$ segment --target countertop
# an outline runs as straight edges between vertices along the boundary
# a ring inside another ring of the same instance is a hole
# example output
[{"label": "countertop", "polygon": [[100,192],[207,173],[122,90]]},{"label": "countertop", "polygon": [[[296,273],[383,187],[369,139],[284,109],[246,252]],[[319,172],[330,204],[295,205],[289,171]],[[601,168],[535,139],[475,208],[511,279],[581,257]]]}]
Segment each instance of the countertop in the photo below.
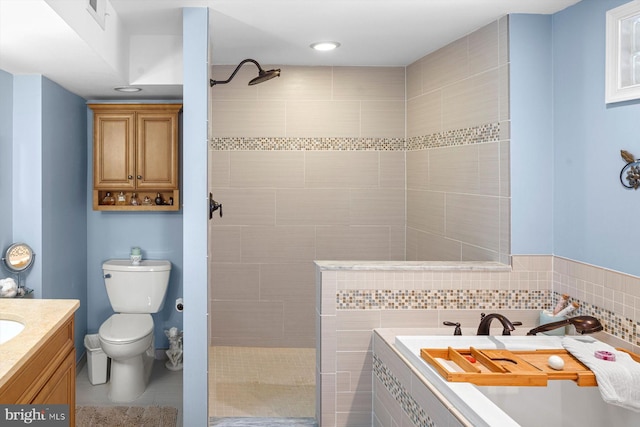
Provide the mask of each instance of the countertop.
[{"label": "countertop", "polygon": [[9,298],[0,298],[0,319],[6,319],[19,321],[25,325],[23,331],[18,335],[0,346],[0,389],[19,368],[36,352],[53,333],[73,315],[80,305],[78,300],[53,299]]}]

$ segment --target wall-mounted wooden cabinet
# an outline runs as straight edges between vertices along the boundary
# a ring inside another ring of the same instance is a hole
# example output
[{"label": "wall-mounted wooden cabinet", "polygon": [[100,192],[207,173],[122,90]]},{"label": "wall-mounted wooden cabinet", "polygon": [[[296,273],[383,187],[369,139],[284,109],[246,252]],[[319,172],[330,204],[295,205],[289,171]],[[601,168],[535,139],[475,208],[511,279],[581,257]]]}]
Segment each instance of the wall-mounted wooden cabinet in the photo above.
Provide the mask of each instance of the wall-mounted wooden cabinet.
[{"label": "wall-mounted wooden cabinet", "polygon": [[[94,113],[93,172],[93,210],[124,210],[128,211],[163,210],[179,210],[179,131],[178,127],[181,104],[89,104]],[[159,193],[163,203],[158,205],[154,202]],[[134,197],[140,202],[136,205],[131,202]],[[125,199],[124,203],[118,201],[119,196]]]}]

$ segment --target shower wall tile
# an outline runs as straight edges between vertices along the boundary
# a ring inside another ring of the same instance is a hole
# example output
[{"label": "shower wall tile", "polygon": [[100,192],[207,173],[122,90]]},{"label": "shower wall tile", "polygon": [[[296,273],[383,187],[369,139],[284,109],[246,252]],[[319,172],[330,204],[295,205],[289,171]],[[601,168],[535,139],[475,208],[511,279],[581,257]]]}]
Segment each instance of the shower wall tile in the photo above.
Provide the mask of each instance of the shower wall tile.
[{"label": "shower wall tile", "polygon": [[[314,316],[309,314],[314,313],[315,302],[297,301],[294,302],[284,301],[283,332],[284,337],[282,342],[288,347],[311,348],[315,347],[315,334],[308,333],[309,330],[314,331]],[[278,346],[283,347],[282,343]]]},{"label": "shower wall tile", "polygon": [[505,121],[510,120],[510,65],[506,64],[499,68],[499,106],[500,104],[499,117],[500,121]]},{"label": "shower wall tile", "polygon": [[465,193],[477,193],[481,191],[478,186],[479,164],[478,153],[479,145],[467,145],[433,149],[429,151],[429,189],[435,191]]},{"label": "shower wall tile", "polygon": [[434,90],[425,94],[407,100],[407,137],[413,137],[437,133],[442,130],[442,120],[443,94],[442,90]]},{"label": "shower wall tile", "polygon": [[277,340],[281,343],[283,336],[283,303],[267,301],[219,301],[213,300],[211,304],[210,325],[212,338],[215,342],[216,338],[232,338],[237,340],[246,339]]},{"label": "shower wall tile", "polygon": [[483,72],[496,67],[500,64],[500,39],[499,24],[497,20],[491,23],[470,34],[468,38],[469,72],[472,75]]},{"label": "shower wall tile", "polygon": [[378,151],[379,161],[379,184],[380,188],[388,188],[405,189],[405,155],[404,151]]},{"label": "shower wall tile", "polygon": [[209,252],[210,260],[216,262],[241,262],[242,258],[242,227],[236,226],[230,226],[220,227],[216,226],[214,227],[209,227],[209,242],[214,242],[216,243],[209,246]]},{"label": "shower wall tile", "polygon": [[237,188],[295,188],[304,186],[304,153],[289,151],[232,151],[230,155],[230,187]]},{"label": "shower wall tile", "polygon": [[225,137],[253,137],[286,136],[286,103],[282,100],[265,101],[245,100],[217,100],[211,102],[211,117],[210,122],[216,136]]},{"label": "shower wall tile", "polygon": [[360,137],[375,137],[404,138],[405,130],[405,104],[404,100],[383,101],[377,100],[370,101],[361,101],[361,124]]},{"label": "shower wall tile", "polygon": [[374,188],[378,186],[379,180],[379,156],[377,151],[318,151],[305,153],[305,183],[307,188]]},{"label": "shower wall tile", "polygon": [[405,97],[405,72],[404,67],[334,67],[333,75],[334,81],[333,98],[337,100],[393,100],[404,101]]},{"label": "shower wall tile", "polygon": [[432,91],[455,83],[468,77],[468,37],[463,37],[436,51],[428,55],[421,59],[423,93],[427,93]]},{"label": "shower wall tile", "polygon": [[[347,224],[376,225],[403,224],[405,219],[405,214],[404,203],[405,197],[404,190],[394,189],[358,189],[349,191],[349,211],[347,217]],[[329,210],[333,210],[332,206]]]},{"label": "shower wall tile", "polygon": [[315,294],[310,294],[308,289],[315,286],[314,266],[313,262],[307,261],[299,263],[286,263],[278,264],[274,263],[266,264],[260,264],[260,298],[266,300],[292,302],[302,302],[315,304]]},{"label": "shower wall tile", "polygon": [[348,100],[313,101],[299,100],[287,101],[286,126],[286,137],[306,137],[313,136],[336,137],[360,137],[360,102]]},{"label": "shower wall tile", "polygon": [[[250,65],[245,65],[239,69],[232,81],[226,84],[217,84],[210,89],[211,98],[214,103],[218,100],[256,100],[259,86],[248,86],[247,83],[256,76],[257,69]],[[211,79],[219,81],[223,81],[229,78],[237,66],[225,65],[216,65],[211,68]]]},{"label": "shower wall tile", "polygon": [[497,252],[499,251],[499,221],[495,220],[500,218],[499,201],[496,197],[490,197],[456,194],[448,194],[446,198],[446,236],[455,240],[462,241]]},{"label": "shower wall tile", "polygon": [[476,191],[478,194],[499,196],[500,192],[501,154],[501,144],[496,142],[496,143],[477,144],[477,149],[478,155],[477,159],[478,165],[478,173],[476,187]]},{"label": "shower wall tile", "polygon": [[213,194],[215,199],[223,204],[223,216],[219,217],[218,212],[214,212],[216,224],[226,226],[230,225],[241,226],[264,225],[276,225],[276,194],[275,190],[269,189],[240,189],[218,188]]},{"label": "shower wall tile", "polygon": [[409,227],[428,232],[444,235],[445,231],[445,227],[446,213],[445,209],[446,205],[445,193],[420,190],[407,190],[407,227]]},{"label": "shower wall tile", "polygon": [[413,63],[408,65],[406,69],[406,99],[409,100],[423,93],[422,80],[422,61],[418,60]]},{"label": "shower wall tile", "polygon": [[428,189],[429,179],[429,150],[414,150],[409,153],[406,158],[406,169],[407,189],[422,190]]},{"label": "shower wall tile", "polygon": [[277,193],[277,206],[276,211],[277,225],[348,225],[350,217],[350,194],[348,189],[279,189]]},{"label": "shower wall tile", "polygon": [[510,141],[500,141],[500,178],[499,176],[500,183],[500,196],[505,197],[510,197]]},{"label": "shower wall tile", "polygon": [[442,130],[449,130],[465,128],[499,121],[499,70],[493,69],[442,88]]},{"label": "shower wall tile", "polygon": [[316,232],[316,254],[315,259],[325,259],[346,260],[350,259],[363,260],[381,260],[388,259],[390,250],[389,243],[390,239],[389,235],[390,231],[388,226],[336,226],[334,227],[317,227]]},{"label": "shower wall tile", "polygon": [[333,85],[333,67],[313,67],[291,66],[277,66],[270,66],[270,68],[281,68],[281,77],[269,81],[269,84],[262,84],[257,86],[258,90],[257,96],[259,100],[328,100],[332,99]]},{"label": "shower wall tile", "polygon": [[208,182],[209,188],[222,187],[228,187],[230,183],[230,157],[229,152],[219,151],[215,151],[209,150],[209,162],[208,160],[209,167]]},{"label": "shower wall tile", "polygon": [[295,263],[315,259],[315,229],[311,226],[280,226],[276,227],[259,226],[255,227],[242,227],[242,263],[279,263],[288,262]]},{"label": "shower wall tile", "polygon": [[260,296],[260,265],[256,264],[222,263],[212,263],[210,271],[211,279],[213,285],[210,291],[210,298],[214,300],[258,300]]}]

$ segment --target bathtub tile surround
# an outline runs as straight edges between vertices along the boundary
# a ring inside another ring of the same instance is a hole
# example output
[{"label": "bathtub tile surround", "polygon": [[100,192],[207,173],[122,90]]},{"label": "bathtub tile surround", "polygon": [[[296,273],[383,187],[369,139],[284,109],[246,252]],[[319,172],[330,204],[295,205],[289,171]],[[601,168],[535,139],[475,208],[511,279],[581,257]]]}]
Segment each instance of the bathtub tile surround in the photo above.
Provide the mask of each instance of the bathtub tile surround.
[{"label": "bathtub tile surround", "polygon": [[[438,328],[444,335],[453,334],[453,328],[442,326],[443,321],[461,322],[465,334],[475,334],[481,313],[499,311],[513,321],[522,321],[524,325],[518,329],[529,329],[537,325],[539,310],[552,308],[561,293],[568,293],[582,305],[577,314],[592,314],[602,321],[612,345],[623,347],[637,353],[640,349],[638,338],[638,310],[640,298],[640,278],[553,256],[519,256],[512,256],[512,267],[491,263],[444,263],[439,268],[435,262],[317,262],[317,283],[316,326],[319,338],[317,345],[317,414],[320,426],[368,426],[373,405],[379,404],[370,381],[374,373],[384,379],[384,365],[376,366],[372,348],[372,331],[377,328]],[[374,378],[373,388],[382,381]],[[423,420],[417,412],[411,416]],[[394,382],[386,378],[387,386]],[[402,379],[405,386],[411,383]],[[398,396],[405,396],[398,390]]]}]

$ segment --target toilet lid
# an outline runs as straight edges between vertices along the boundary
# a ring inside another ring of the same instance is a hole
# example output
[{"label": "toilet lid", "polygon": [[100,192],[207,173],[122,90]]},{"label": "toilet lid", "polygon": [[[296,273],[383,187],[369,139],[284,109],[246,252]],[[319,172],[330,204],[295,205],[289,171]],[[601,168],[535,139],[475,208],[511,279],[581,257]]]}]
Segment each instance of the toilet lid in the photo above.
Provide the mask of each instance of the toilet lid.
[{"label": "toilet lid", "polygon": [[105,321],[99,328],[99,335],[100,339],[110,342],[123,344],[133,342],[141,339],[149,334],[153,331],[153,320],[150,314],[114,314]]}]

